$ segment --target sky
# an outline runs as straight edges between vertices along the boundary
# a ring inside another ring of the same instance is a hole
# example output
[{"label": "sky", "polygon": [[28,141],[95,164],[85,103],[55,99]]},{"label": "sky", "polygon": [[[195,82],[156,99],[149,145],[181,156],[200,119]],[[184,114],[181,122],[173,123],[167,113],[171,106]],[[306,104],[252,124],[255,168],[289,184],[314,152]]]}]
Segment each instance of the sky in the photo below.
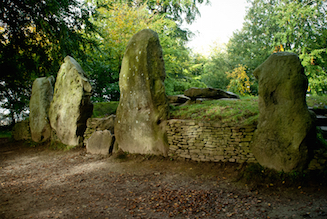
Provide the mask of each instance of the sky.
[{"label": "sky", "polygon": [[196,20],[190,25],[183,25],[184,28],[187,28],[196,34],[193,38],[188,44],[189,47],[193,49],[194,52],[200,53],[206,55],[210,55],[210,47],[215,41],[220,44],[227,43],[229,39],[232,35],[235,30],[241,29],[243,23],[247,5],[246,0],[211,0],[211,4],[207,5],[203,4],[199,6],[201,17],[198,16]]}]

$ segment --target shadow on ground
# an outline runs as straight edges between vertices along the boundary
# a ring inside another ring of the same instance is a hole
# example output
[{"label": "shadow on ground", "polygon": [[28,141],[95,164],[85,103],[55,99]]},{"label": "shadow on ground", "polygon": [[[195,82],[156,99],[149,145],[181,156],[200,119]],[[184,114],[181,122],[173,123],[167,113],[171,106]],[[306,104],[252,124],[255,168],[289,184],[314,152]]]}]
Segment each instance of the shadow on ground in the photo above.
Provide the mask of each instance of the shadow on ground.
[{"label": "shadow on ground", "polygon": [[237,164],[211,163],[200,163],[180,161],[172,161],[164,157],[121,154],[111,156],[87,155],[84,148],[78,148],[68,151],[56,151],[47,149],[47,146],[28,147],[21,142],[3,142],[0,146],[0,218],[130,218],[235,218],[327,218],[327,193],[326,187],[318,185],[312,186],[304,186],[298,185],[289,187],[269,185],[265,187],[249,186],[238,180],[239,173],[244,167]]}]

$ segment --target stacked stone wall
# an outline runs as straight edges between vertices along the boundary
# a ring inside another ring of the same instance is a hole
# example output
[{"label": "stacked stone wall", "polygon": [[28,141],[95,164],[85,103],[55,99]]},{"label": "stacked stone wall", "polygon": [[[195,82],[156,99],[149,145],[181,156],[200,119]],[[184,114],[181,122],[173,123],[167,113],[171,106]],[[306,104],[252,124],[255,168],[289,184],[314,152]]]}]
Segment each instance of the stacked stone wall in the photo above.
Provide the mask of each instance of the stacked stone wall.
[{"label": "stacked stone wall", "polygon": [[175,119],[167,121],[166,129],[169,146],[169,157],[179,157],[195,161],[230,162],[242,163],[245,162],[257,162],[250,150],[250,145],[256,126],[252,125],[239,127],[213,122],[205,122],[189,120],[178,120]]}]

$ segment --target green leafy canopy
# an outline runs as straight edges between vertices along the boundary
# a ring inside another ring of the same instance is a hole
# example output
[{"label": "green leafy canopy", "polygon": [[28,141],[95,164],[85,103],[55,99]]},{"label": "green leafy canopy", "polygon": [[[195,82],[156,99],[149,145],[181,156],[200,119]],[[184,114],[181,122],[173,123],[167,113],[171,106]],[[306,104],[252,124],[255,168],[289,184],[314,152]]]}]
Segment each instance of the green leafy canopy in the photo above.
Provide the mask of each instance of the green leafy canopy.
[{"label": "green leafy canopy", "polygon": [[17,1],[11,0],[1,1],[0,14],[0,67],[2,70],[0,78],[0,101],[5,104],[1,106],[10,110],[13,122],[17,119],[23,110],[27,109],[33,80],[38,77],[51,75],[55,76],[63,59],[67,54],[77,58],[84,56],[83,47],[95,43],[88,40],[86,35],[93,30],[93,26],[88,20],[91,9],[75,0],[61,0],[63,1],[49,0],[39,1],[35,0]]}]

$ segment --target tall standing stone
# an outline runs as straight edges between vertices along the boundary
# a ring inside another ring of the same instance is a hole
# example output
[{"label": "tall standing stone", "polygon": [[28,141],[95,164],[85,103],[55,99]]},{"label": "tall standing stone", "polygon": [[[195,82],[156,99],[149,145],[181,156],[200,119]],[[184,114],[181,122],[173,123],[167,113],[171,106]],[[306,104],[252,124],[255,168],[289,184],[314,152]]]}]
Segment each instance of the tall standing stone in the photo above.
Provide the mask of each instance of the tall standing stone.
[{"label": "tall standing stone", "polygon": [[50,103],[53,97],[53,93],[54,77],[51,76],[47,78],[48,77],[37,78],[33,83],[32,90],[32,94],[30,100],[30,112],[29,116],[30,124],[31,137],[34,142],[42,142],[50,138],[51,134],[51,128],[49,120],[49,116],[48,112],[49,112]]},{"label": "tall standing stone", "polygon": [[58,138],[61,143],[68,145],[75,146],[79,144],[82,139],[86,126],[86,121],[92,115],[93,105],[90,100],[92,88],[81,67],[71,56],[67,56],[64,61],[58,73],[55,85],[53,99],[50,105],[49,114],[51,127],[55,132],[55,138]]},{"label": "tall standing stone", "polygon": [[168,104],[164,86],[165,72],[162,50],[157,33],[148,29],[139,32],[132,37],[127,46],[122,63],[122,66],[119,79],[120,95],[120,100],[116,115],[115,130],[116,141],[121,149],[130,153],[155,154],[167,155],[168,149],[168,144],[165,136],[164,123],[168,116]]},{"label": "tall standing stone", "polygon": [[258,126],[251,146],[251,150],[258,161],[263,166],[286,172],[303,169],[306,165],[308,161],[308,150],[310,152],[309,139],[313,129],[315,116],[311,114],[307,107],[306,100],[306,93],[308,81],[304,73],[304,69],[297,55],[296,54],[283,52],[284,53],[276,53],[272,55],[254,71],[254,75],[258,79],[259,85],[259,117]]}]

